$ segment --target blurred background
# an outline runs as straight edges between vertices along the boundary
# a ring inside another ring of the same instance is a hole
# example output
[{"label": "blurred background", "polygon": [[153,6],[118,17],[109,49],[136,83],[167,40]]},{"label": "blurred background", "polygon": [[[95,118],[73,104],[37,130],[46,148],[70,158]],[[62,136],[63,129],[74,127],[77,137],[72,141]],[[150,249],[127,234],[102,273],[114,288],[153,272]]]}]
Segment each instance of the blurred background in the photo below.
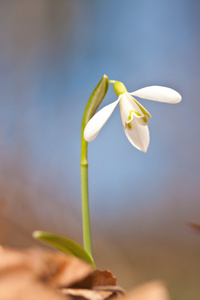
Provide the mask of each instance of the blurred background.
[{"label": "blurred background", "polygon": [[[173,299],[200,299],[200,236],[188,226],[188,222],[200,222],[200,158],[200,122],[199,118],[200,104],[200,29],[200,2],[196,0],[148,0],[143,1],[127,0],[94,1],[90,0],[33,0],[1,1],[0,7],[0,243],[20,248],[40,244],[31,238],[32,231],[40,229],[60,233],[82,244],[80,173],[80,134],[83,111],[91,92],[104,74],[108,75],[109,79],[122,81],[130,92],[149,85],[161,85],[173,88],[181,93],[183,100],[179,105],[172,105],[144,100],[140,101],[153,115],[149,125],[151,137],[149,149],[145,154],[132,147],[124,134],[118,107],[95,141],[89,144],[89,183],[94,254],[98,269],[109,269],[118,277],[118,284],[128,289],[151,279],[162,279],[167,285]],[[101,107],[117,99],[111,85]]]}]

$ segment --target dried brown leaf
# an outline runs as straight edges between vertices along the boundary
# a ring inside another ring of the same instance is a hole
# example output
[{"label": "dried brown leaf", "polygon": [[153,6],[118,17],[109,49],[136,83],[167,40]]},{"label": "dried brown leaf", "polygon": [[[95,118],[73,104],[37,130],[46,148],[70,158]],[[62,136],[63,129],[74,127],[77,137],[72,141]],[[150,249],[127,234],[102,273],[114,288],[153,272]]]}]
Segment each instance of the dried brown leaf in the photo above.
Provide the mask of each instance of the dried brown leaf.
[{"label": "dried brown leaf", "polygon": [[110,271],[104,271],[96,270],[83,280],[71,286],[73,288],[83,288],[90,289],[99,286],[115,286],[116,284],[116,279],[112,274]]},{"label": "dried brown leaf", "polygon": [[111,291],[99,291],[88,289],[62,289],[61,292],[65,295],[70,296],[77,299],[78,298],[90,300],[103,300],[111,297],[114,293]]},{"label": "dried brown leaf", "polygon": [[115,297],[120,294],[124,294],[124,291],[120,288],[116,286],[107,286],[103,287],[97,287],[93,289],[80,289],[70,288],[66,288],[59,290],[65,295],[67,295],[72,297],[76,299],[78,298],[90,300],[104,300],[110,298],[108,299]]},{"label": "dried brown leaf", "polygon": [[70,256],[65,255],[59,252],[46,251],[41,249],[35,248],[24,250],[18,251],[0,247],[0,274],[7,272],[25,270],[31,272],[33,277],[44,282],[48,282],[52,285],[56,287],[67,287],[78,282],[82,280],[92,273],[93,271],[92,267],[76,257]]},{"label": "dried brown leaf", "polygon": [[66,300],[68,299],[59,293],[52,287],[37,280],[33,278],[32,274],[28,271],[24,270],[13,270],[5,274],[1,273],[0,278],[0,299],[5,300],[40,300],[38,299],[47,300]]},{"label": "dried brown leaf", "polygon": [[102,286],[115,286],[116,284],[116,277],[114,277],[110,271],[106,270],[104,271],[96,270],[91,274],[92,280],[92,285],[93,287]]},{"label": "dried brown leaf", "polygon": [[93,290],[108,291],[115,293],[119,295],[125,295],[125,290],[118,286],[98,286],[93,288],[95,289]]}]

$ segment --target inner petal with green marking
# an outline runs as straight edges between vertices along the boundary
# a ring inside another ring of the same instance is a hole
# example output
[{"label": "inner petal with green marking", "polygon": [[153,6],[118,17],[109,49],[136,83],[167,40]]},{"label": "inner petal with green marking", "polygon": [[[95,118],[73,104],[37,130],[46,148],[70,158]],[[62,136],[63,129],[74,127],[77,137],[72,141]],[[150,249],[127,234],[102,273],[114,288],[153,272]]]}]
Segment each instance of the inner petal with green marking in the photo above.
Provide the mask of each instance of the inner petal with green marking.
[{"label": "inner petal with green marking", "polygon": [[134,101],[138,106],[143,113],[145,115],[150,118],[152,117],[150,113],[144,108],[145,107],[141,105],[140,102],[139,102],[133,97],[132,97]]}]

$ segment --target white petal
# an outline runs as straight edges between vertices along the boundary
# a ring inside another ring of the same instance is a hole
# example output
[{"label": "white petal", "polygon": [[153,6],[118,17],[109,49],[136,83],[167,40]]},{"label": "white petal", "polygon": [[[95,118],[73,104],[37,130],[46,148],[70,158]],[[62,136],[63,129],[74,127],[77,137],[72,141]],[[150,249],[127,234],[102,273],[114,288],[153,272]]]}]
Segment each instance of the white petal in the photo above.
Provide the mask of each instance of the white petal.
[{"label": "white petal", "polygon": [[130,124],[132,126],[125,126],[125,133],[128,139],[133,146],[142,151],[145,152],[147,151],[149,145],[150,139],[149,131],[148,126],[144,126],[140,125],[133,117],[133,119]]},{"label": "white petal", "polygon": [[178,103],[180,102],[182,98],[180,94],[176,91],[170,88],[159,86],[148,86],[150,87],[146,87],[133,92],[133,93],[130,94],[144,99],[152,100],[156,101],[169,103],[173,104]]},{"label": "white petal", "polygon": [[96,113],[89,121],[86,125],[85,129],[84,130],[84,139],[88,142],[94,140],[102,128],[110,117],[117,105],[119,101],[119,99],[114,102],[106,106]]}]

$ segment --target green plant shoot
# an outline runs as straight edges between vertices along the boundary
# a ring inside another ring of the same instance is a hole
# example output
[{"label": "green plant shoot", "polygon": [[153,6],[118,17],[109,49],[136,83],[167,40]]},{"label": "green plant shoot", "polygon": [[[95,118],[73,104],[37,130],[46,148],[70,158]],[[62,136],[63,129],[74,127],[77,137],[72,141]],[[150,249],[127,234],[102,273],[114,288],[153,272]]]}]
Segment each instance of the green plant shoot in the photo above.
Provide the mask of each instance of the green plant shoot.
[{"label": "green plant shoot", "polygon": [[103,100],[107,92],[109,83],[107,75],[104,75],[92,93],[89,99],[85,109],[82,122],[81,137],[81,160],[80,164],[81,172],[81,184],[82,206],[82,215],[83,233],[83,237],[84,249],[78,244],[71,240],[57,234],[40,231],[36,231],[33,233],[33,237],[65,253],[69,254],[74,255],[84,260],[89,263],[95,268],[96,268],[93,258],[92,253],[91,229],[90,222],[89,204],[88,187],[88,170],[87,147],[87,142],[84,138],[83,135],[85,127],[88,122],[92,117]]}]

